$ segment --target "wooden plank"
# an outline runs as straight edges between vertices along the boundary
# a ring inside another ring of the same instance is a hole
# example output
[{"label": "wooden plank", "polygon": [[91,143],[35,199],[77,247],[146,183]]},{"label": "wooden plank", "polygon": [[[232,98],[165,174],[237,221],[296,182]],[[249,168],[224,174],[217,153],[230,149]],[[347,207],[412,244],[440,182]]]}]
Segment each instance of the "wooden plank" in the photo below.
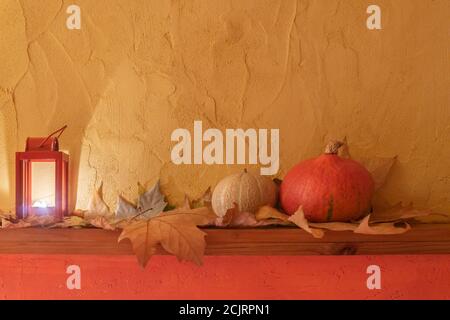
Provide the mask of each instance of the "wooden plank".
[{"label": "wooden plank", "polygon": [[[204,229],[207,234],[207,244],[206,255],[343,255],[386,254],[450,254],[450,225],[415,225],[411,231],[401,235],[378,236],[374,235],[360,235],[349,232],[335,232],[327,231],[325,237],[321,239],[315,239],[310,235],[297,228],[234,229],[216,229],[210,228]],[[94,229],[50,229],[28,228],[22,229],[0,230],[0,254],[75,254],[98,255],[128,255],[133,254],[129,240],[117,243],[119,232]],[[160,249],[160,254],[165,254],[164,250]]]}]

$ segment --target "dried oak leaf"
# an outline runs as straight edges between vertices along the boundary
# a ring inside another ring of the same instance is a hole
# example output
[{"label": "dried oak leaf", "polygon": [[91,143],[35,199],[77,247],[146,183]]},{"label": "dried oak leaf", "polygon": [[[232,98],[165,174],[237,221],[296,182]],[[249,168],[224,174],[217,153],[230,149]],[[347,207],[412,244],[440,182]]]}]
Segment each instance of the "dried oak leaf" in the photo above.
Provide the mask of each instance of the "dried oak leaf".
[{"label": "dried oak leaf", "polygon": [[268,216],[264,218],[261,213],[258,220],[258,213],[261,212],[267,211],[271,209],[276,210],[276,209],[266,206],[261,207],[255,214],[250,212],[244,212],[240,211],[236,202],[232,208],[228,209],[224,217],[217,218],[214,225],[220,227],[233,227],[238,228],[255,227],[259,227],[275,225],[289,225],[290,223],[282,220],[278,218]]},{"label": "dried oak leaf", "polygon": [[309,233],[315,238],[322,238],[324,235],[324,231],[320,229],[311,228],[305,216],[301,205],[296,212],[291,216],[287,219],[305,231]]},{"label": "dried oak leaf", "polygon": [[278,219],[282,221],[287,221],[289,220],[289,216],[279,211],[275,208],[268,206],[263,206],[256,212],[255,217],[258,221],[270,219]]},{"label": "dried oak leaf", "polygon": [[437,215],[446,216],[443,214],[435,213],[430,210],[421,210],[415,209],[411,203],[406,206],[404,206],[401,202],[389,208],[382,210],[376,210],[371,214],[370,223],[388,222],[392,222],[411,219],[415,218],[426,217],[432,215]]},{"label": "dried oak leaf", "polygon": [[365,217],[354,231],[354,233],[373,235],[384,235],[401,234],[406,232],[410,230],[411,228],[409,224],[405,222],[403,222],[404,227],[398,227],[392,222],[384,223],[380,223],[372,225],[369,225],[370,215]]},{"label": "dried oak leaf", "polygon": [[374,180],[375,184],[375,191],[381,188],[385,184],[387,177],[391,170],[397,159],[397,156],[393,157],[389,157],[387,158],[379,157],[365,158],[360,160],[361,164],[363,164],[366,168],[371,174]]},{"label": "dried oak leaf", "polygon": [[152,217],[147,220],[139,220],[128,223],[124,228],[118,240],[128,239],[131,241],[133,249],[141,266],[145,267],[152,255],[156,254],[159,244],[168,252],[175,255],[181,261],[191,261],[198,265],[201,265],[206,243],[204,238],[206,234],[196,226],[206,225],[216,218],[211,209],[207,207],[193,209],[179,209],[168,212]]},{"label": "dried oak leaf", "polygon": [[353,231],[358,227],[358,223],[342,222],[329,222],[325,223],[309,223],[310,228],[311,227],[328,230],[333,231]]}]

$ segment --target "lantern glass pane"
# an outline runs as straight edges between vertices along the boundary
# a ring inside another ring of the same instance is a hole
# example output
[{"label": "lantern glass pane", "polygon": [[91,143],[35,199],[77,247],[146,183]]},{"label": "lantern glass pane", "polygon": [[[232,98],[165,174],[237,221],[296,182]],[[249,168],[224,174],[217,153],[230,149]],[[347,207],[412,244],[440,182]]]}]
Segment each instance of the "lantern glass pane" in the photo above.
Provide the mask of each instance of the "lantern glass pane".
[{"label": "lantern glass pane", "polygon": [[32,207],[37,208],[55,208],[55,162],[31,162],[31,201]]}]

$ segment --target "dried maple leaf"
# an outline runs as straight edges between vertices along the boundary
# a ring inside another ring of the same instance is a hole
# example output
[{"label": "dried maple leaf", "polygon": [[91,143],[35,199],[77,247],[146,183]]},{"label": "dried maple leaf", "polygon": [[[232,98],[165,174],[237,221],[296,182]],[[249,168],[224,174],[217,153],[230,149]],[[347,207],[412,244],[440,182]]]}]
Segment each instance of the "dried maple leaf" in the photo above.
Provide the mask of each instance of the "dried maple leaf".
[{"label": "dried maple leaf", "polygon": [[137,208],[139,212],[146,212],[142,215],[147,218],[154,216],[162,212],[168,203],[165,201],[164,196],[160,191],[160,181],[158,180],[156,184],[151,188],[147,191],[140,195],[138,201]]},{"label": "dried maple leaf", "polygon": [[119,196],[118,201],[118,206],[116,212],[116,217],[121,219],[134,218],[138,219],[138,220],[151,218],[163,212],[165,207],[167,206],[167,202],[165,201],[164,196],[160,191],[160,185],[159,180],[154,186],[147,191],[143,192],[144,188],[139,184],[140,194],[136,206],[132,203],[121,196]]},{"label": "dried maple leaf", "polygon": [[320,229],[311,228],[305,216],[301,205],[296,212],[291,216],[290,216],[288,220],[292,222],[299,227],[305,231],[309,233],[315,238],[322,238],[324,235],[324,231]]},{"label": "dried maple leaf", "polygon": [[178,209],[144,220],[140,220],[129,223],[125,226],[119,238],[119,242],[126,238],[130,240],[134,251],[141,266],[145,267],[151,256],[156,253],[159,244],[168,252],[175,255],[180,260],[191,261],[198,265],[202,263],[203,256],[206,245],[204,237],[207,235],[196,226],[206,225],[216,218],[216,217],[210,208],[204,207],[195,209]]}]

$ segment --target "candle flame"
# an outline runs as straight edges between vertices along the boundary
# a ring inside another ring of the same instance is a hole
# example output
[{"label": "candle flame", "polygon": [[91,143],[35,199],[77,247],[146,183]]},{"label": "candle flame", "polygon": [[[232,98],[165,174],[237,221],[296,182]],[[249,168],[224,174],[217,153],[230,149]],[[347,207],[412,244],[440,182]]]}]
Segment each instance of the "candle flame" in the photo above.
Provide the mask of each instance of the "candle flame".
[{"label": "candle flame", "polygon": [[47,202],[42,200],[38,200],[33,203],[32,207],[41,208],[48,208],[48,204]]}]

